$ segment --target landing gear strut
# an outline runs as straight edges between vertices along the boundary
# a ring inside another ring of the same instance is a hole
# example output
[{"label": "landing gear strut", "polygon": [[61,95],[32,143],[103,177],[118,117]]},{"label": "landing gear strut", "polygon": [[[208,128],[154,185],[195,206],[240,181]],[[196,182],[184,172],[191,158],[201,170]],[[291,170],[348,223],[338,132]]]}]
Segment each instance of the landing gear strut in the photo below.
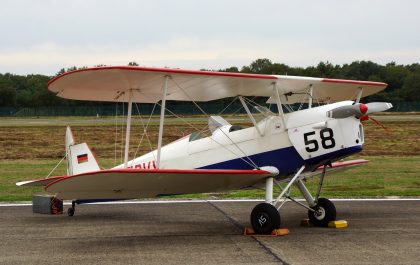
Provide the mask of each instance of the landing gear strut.
[{"label": "landing gear strut", "polygon": [[[283,189],[276,181],[276,183],[282,191],[275,201],[273,198],[273,183],[275,182],[274,178],[268,178],[266,181],[266,202],[256,205],[251,214],[251,222],[253,230],[258,234],[270,234],[274,229],[278,229],[280,227],[281,221],[280,215],[278,210],[286,203],[288,199],[307,209],[310,222],[315,226],[326,227],[330,221],[336,220],[336,209],[333,203],[329,200],[325,198],[319,198],[326,170],[326,166],[325,165],[319,182],[317,192],[315,198],[314,198],[304,184],[300,175],[306,167],[303,165]],[[306,201],[307,205],[294,199],[290,195],[291,191],[291,187],[294,183]]]},{"label": "landing gear strut", "polygon": [[68,208],[67,212],[68,216],[73,216],[75,212],[75,206],[76,202],[73,200],[72,202],[72,206],[69,208]]}]

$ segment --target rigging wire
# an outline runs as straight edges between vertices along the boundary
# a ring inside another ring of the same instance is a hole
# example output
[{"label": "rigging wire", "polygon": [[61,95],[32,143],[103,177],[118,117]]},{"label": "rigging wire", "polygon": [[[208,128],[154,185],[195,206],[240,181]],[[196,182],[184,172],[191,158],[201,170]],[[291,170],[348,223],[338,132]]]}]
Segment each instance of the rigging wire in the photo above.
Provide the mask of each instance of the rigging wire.
[{"label": "rigging wire", "polygon": [[122,113],[121,130],[121,140],[120,157],[120,163],[123,163],[123,156],[124,150],[123,152],[124,144],[124,120],[123,122],[125,113],[124,105],[124,101],[120,102],[122,103]]},{"label": "rigging wire", "polygon": [[117,147],[118,131],[118,102],[116,102],[116,107],[115,124],[115,133],[114,150],[114,165],[118,164],[117,163]]},{"label": "rigging wire", "polygon": [[[145,135],[149,145],[149,147],[151,152],[153,151],[153,147],[152,147],[150,139],[148,136],[148,135],[147,131],[150,124],[151,118],[154,112],[155,108],[157,104],[155,103],[150,114],[147,122],[145,126],[137,103],[135,103],[136,108],[139,116],[140,117],[140,121],[142,125],[143,129],[143,133],[141,137],[140,141],[137,147],[134,155],[134,159],[135,159],[141,145]],[[152,153],[155,160],[156,160],[154,153]]]},{"label": "rigging wire", "polygon": [[[181,120],[192,128],[196,130],[200,133],[202,133],[206,135],[206,137],[209,137],[210,139],[221,147],[228,151],[246,163],[250,166],[255,168],[255,165],[251,163],[228,148],[211,137],[212,136],[208,128],[204,129],[201,130],[196,127],[195,126],[184,119],[167,108],[164,109],[177,118],[181,119]],[[155,104],[159,105],[160,107],[162,106],[158,103]]]},{"label": "rigging wire", "polygon": [[[232,143],[253,165],[253,167],[257,169],[259,168],[251,158],[235,143],[221,128],[218,128]],[[208,117],[210,117],[209,116],[186,92],[175,80],[171,79],[180,90],[181,88],[181,90],[202,113]]]},{"label": "rigging wire", "polygon": [[48,179],[51,175],[62,162],[67,156],[68,154],[67,152],[64,156],[56,165],[45,178],[46,179]]}]

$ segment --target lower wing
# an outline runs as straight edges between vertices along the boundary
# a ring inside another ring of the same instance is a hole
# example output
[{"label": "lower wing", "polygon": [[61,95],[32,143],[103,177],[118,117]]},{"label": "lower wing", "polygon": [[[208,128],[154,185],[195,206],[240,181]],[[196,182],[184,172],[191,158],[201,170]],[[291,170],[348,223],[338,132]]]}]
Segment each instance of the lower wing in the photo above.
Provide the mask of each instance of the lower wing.
[{"label": "lower wing", "polygon": [[115,199],[148,198],[164,195],[185,194],[192,193],[215,192],[225,190],[238,189],[250,186],[262,181],[268,177],[273,176],[275,173],[264,170],[203,170],[199,169],[187,170],[169,169],[156,170],[142,170],[127,169],[123,170],[106,170],[80,174],[71,176],[56,177],[40,180],[21,182],[16,184],[20,186],[45,186],[45,190],[50,193],[54,194],[61,199]]}]

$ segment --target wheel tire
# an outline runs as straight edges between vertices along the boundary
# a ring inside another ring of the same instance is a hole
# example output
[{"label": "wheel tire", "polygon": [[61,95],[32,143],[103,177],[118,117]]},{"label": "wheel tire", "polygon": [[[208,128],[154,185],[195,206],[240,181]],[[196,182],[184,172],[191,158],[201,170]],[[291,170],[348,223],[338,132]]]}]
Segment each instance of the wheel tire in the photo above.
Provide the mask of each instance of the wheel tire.
[{"label": "wheel tire", "polygon": [[325,198],[319,198],[316,206],[311,208],[318,212],[316,213],[309,210],[308,211],[308,216],[310,220],[310,221],[314,226],[323,227],[327,227],[329,222],[331,221],[335,221],[336,219],[336,209],[333,203],[329,200]]},{"label": "wheel tire", "polygon": [[275,229],[279,229],[281,221],[279,212],[273,205],[266,203],[260,203],[252,209],[250,220],[251,218],[251,224],[254,231],[258,234],[269,234]]},{"label": "wheel tire", "polygon": [[75,212],[74,208],[73,207],[69,207],[71,208],[68,208],[67,212],[68,216],[73,216]]}]

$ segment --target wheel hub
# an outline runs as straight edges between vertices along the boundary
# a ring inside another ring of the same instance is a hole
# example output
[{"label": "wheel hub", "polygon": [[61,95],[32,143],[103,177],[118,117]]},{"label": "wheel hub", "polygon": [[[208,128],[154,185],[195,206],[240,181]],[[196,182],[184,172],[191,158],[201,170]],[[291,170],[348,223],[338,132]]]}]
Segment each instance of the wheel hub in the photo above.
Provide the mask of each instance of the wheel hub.
[{"label": "wheel hub", "polygon": [[315,212],[314,214],[315,218],[319,220],[323,220],[325,218],[326,214],[325,209],[323,207],[319,207]]}]

